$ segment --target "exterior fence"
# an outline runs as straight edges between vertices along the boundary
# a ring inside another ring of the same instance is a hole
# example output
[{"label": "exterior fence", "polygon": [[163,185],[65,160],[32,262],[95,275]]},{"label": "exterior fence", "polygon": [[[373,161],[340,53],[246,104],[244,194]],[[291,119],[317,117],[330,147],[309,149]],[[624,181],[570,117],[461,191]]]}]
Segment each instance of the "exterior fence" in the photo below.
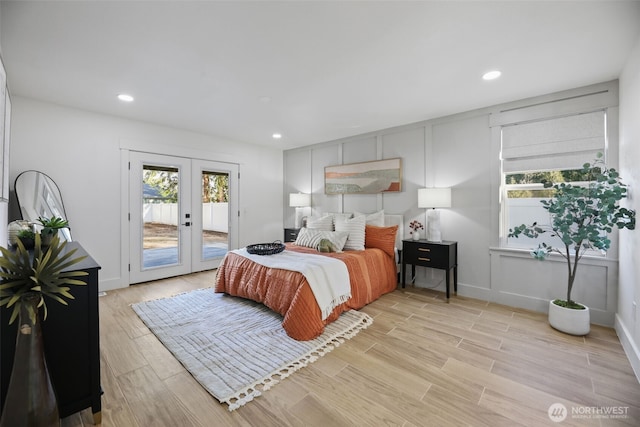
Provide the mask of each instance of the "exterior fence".
[{"label": "exterior fence", "polygon": [[[507,199],[507,205],[509,216],[507,229],[523,224],[530,225],[536,221],[539,225],[549,225],[551,222],[551,217],[541,203],[542,200],[550,200],[547,198],[515,198],[511,199]],[[551,237],[548,233],[541,236],[537,240],[522,236],[517,239],[508,239],[511,247],[525,248],[529,249],[537,247],[538,243],[544,242],[553,246],[563,247],[562,241],[557,237]]]},{"label": "exterior fence", "polygon": [[[204,230],[228,233],[229,213],[229,208],[228,203],[203,203],[202,208],[203,228]],[[179,210],[176,203],[153,203],[151,204],[143,204],[143,220],[146,224],[151,222],[178,226],[178,218]]]},{"label": "exterior fence", "polygon": [[[549,224],[549,213],[543,208],[540,202],[541,198],[516,198],[518,199],[508,199],[509,224],[513,226],[525,223],[530,224],[535,221],[541,224]],[[203,229],[207,230],[228,233],[229,209],[228,203],[204,203],[202,207]],[[178,208],[176,203],[153,203],[143,205],[143,222],[152,222],[173,225],[178,225]],[[530,239],[523,237],[519,239],[509,239],[512,245],[525,248],[536,246]],[[546,236],[542,241],[557,244],[558,242]]]}]

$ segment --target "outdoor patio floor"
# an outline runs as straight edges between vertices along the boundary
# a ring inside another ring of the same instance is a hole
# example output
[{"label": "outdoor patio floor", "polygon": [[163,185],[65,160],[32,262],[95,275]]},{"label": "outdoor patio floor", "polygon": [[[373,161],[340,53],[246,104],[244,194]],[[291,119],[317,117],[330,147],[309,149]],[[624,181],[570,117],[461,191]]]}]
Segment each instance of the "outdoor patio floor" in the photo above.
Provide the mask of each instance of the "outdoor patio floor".
[{"label": "outdoor patio floor", "polygon": [[[147,249],[143,250],[143,265],[144,269],[151,268],[178,264],[178,247],[174,247]],[[224,243],[215,243],[204,247],[204,259],[221,258],[228,252],[228,245]]]}]

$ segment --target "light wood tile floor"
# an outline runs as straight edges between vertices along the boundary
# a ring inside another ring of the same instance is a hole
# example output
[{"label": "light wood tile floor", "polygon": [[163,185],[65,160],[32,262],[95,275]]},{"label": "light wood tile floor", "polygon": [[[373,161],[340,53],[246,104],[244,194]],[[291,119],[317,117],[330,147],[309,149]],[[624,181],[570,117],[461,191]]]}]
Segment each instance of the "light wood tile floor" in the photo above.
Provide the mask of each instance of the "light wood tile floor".
[{"label": "light wood tile floor", "polygon": [[[548,326],[545,315],[457,296],[447,304],[439,292],[413,288],[399,289],[362,309],[375,318],[373,325],[317,361],[288,378],[239,410],[230,412],[207,393],[173,357],[129,308],[132,303],[160,298],[195,289],[212,286],[216,273],[212,271],[158,281],[109,292],[100,299],[100,313],[103,425],[120,427],[247,426],[539,426],[640,426],[640,387],[613,329],[595,326],[587,337],[574,337],[557,332]],[[93,425],[90,409],[62,420],[63,427]],[[547,412],[552,404],[563,404],[569,414],[562,423],[552,422]],[[618,419],[592,413],[596,409],[618,412]]]}]

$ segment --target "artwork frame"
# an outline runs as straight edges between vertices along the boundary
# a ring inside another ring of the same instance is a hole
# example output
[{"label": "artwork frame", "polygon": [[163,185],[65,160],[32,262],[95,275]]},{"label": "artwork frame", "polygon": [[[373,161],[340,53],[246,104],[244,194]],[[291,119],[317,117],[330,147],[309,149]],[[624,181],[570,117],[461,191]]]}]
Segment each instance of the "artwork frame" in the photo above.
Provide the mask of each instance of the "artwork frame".
[{"label": "artwork frame", "polygon": [[0,201],[9,201],[9,163],[10,141],[11,101],[8,89],[6,72],[2,58],[0,56]]},{"label": "artwork frame", "polygon": [[402,191],[402,158],[387,159],[363,162],[329,166],[325,167],[324,175],[325,177],[325,194],[331,195],[340,194],[373,194]]}]

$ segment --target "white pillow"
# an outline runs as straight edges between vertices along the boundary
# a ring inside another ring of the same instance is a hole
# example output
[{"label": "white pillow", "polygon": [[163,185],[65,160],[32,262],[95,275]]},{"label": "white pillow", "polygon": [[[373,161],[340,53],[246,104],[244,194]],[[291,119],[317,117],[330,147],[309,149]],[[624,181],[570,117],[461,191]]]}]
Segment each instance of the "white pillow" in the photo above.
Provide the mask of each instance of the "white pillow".
[{"label": "white pillow", "polygon": [[330,215],[325,215],[321,217],[315,216],[311,216],[307,218],[307,228],[312,229],[322,230],[329,231],[334,231],[333,224],[333,217]]},{"label": "white pillow", "polygon": [[335,225],[336,231],[341,231],[350,233],[344,246],[345,250],[365,250],[365,224],[366,226],[365,216],[357,216],[350,219],[336,218],[336,223]]},{"label": "white pillow", "polygon": [[341,220],[345,219],[349,219],[353,217],[353,214],[351,213],[327,213],[327,215],[331,215],[333,217],[333,221],[334,231],[335,229],[335,225],[338,218]]},{"label": "white pillow", "polygon": [[384,219],[384,209],[379,211],[371,214],[366,214],[358,212],[354,212],[354,216],[365,216],[366,225],[370,225],[382,227],[385,226]]},{"label": "white pillow", "polygon": [[294,244],[299,246],[303,246],[311,248],[317,249],[322,239],[329,239],[334,245],[338,252],[342,252],[343,249],[348,236],[348,232],[341,232],[320,230],[314,229],[302,228],[299,233]]}]

